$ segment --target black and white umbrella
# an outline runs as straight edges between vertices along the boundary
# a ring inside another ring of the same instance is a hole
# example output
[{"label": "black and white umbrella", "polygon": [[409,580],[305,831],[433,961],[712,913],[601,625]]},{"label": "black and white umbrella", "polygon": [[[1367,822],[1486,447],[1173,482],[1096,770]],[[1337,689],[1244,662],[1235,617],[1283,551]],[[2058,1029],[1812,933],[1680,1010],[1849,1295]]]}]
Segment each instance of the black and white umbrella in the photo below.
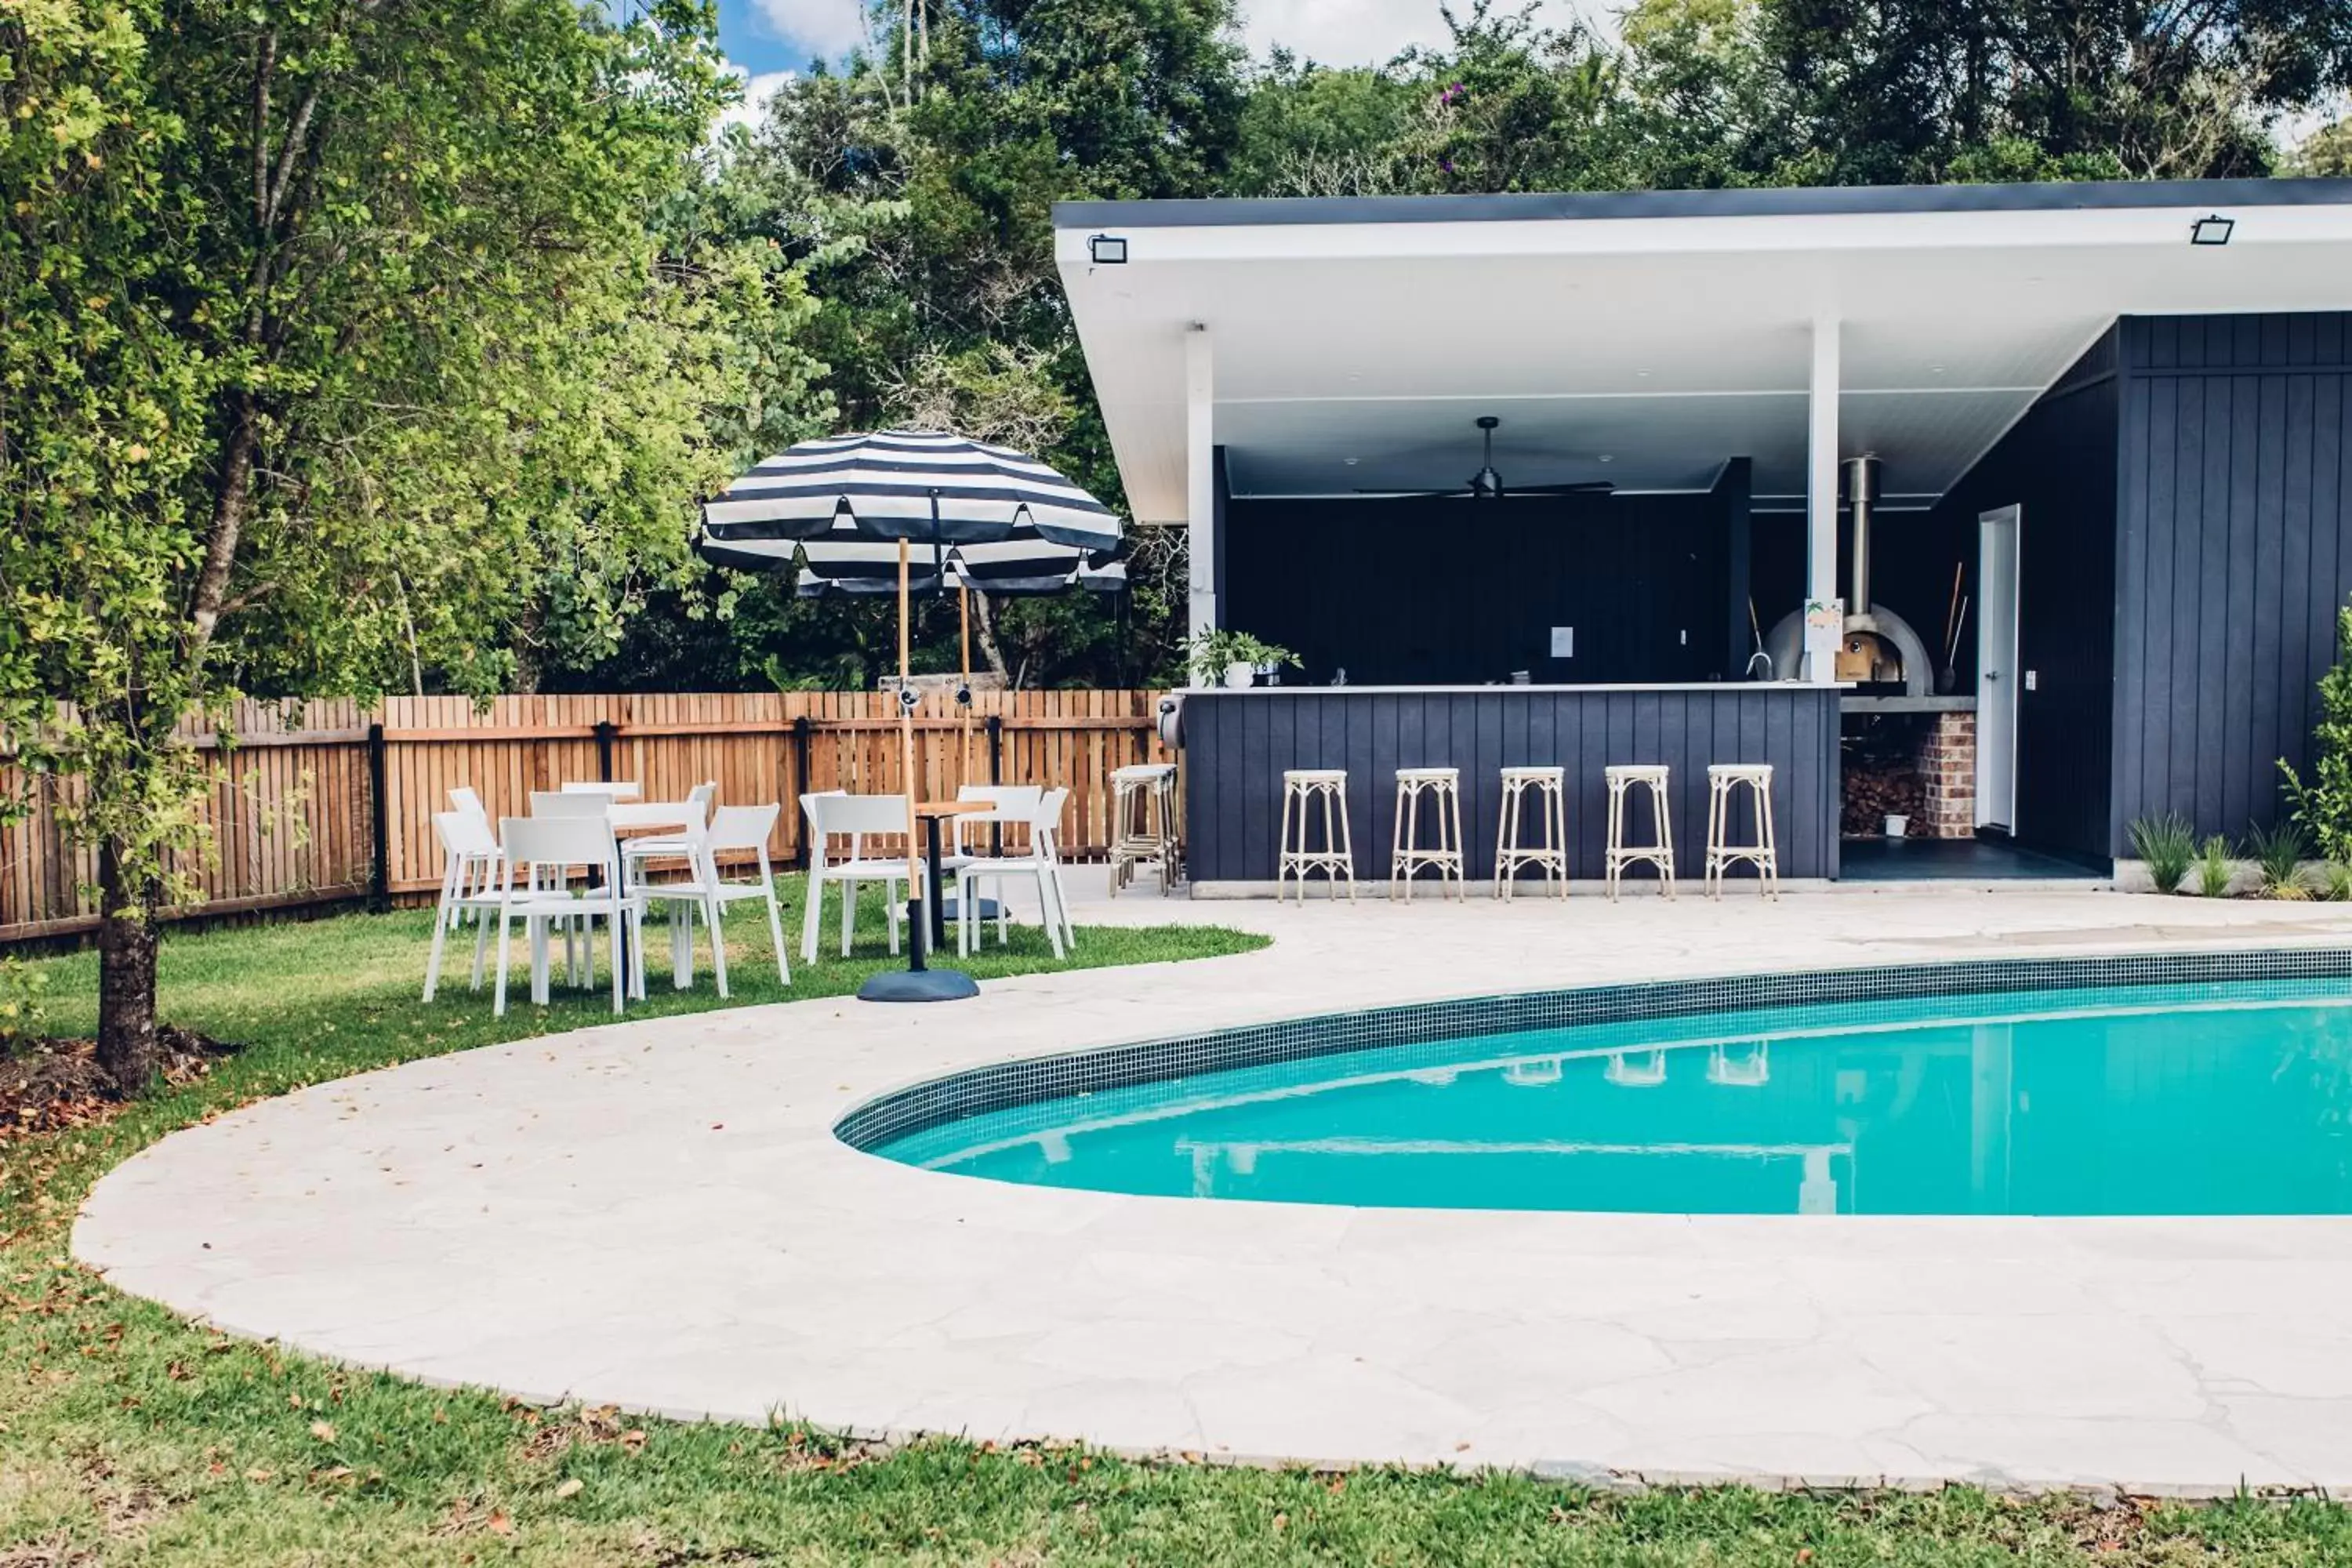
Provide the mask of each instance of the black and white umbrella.
[{"label": "black and white umbrella", "polygon": [[766,459],[704,506],[704,554],[723,564],[753,569],[817,541],[906,541],[940,546],[995,544],[1010,540],[1024,525],[1046,542],[1108,556],[1121,540],[1118,517],[1092,496],[1040,461],[1007,448],[941,433],[892,430],[809,440]]},{"label": "black and white umbrella", "polygon": [[[799,563],[803,590],[898,593],[903,776],[908,782],[909,888],[918,887],[908,600],[916,581],[912,545],[929,546],[922,587],[941,590],[949,580],[999,592],[1046,591],[1112,571],[1121,535],[1118,517],[1093,497],[1039,460],[1007,448],[937,432],[890,430],[807,440],[767,459],[704,504],[699,552],[717,564],[757,571]],[[971,994],[969,980],[942,972],[937,978],[963,987],[867,987],[860,993],[916,1000]],[[924,926],[919,921],[909,942],[910,969],[924,971]]]}]

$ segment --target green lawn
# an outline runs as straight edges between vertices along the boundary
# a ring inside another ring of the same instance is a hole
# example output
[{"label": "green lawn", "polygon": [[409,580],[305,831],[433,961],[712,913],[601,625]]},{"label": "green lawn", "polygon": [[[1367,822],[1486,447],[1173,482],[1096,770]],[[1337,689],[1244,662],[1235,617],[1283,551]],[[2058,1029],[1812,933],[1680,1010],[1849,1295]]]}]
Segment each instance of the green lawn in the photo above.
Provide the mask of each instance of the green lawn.
[{"label": "green lawn", "polygon": [[[164,1132],[234,1103],[370,1067],[604,1019],[600,1000],[566,999],[496,1021],[462,983],[431,1008],[416,1000],[428,922],[415,913],[173,936],[164,945],[164,999],[171,1020],[247,1046],[205,1081],[165,1094],[106,1125],[0,1147],[0,1568],[149,1563],[226,1568],[264,1564],[1134,1563],[1689,1563],[1693,1564],[2300,1563],[2352,1563],[2352,1517],[2327,1504],[2095,1508],[2077,1499],[2017,1502],[1959,1489],[1927,1496],[1780,1497],[1732,1489],[1622,1498],[1510,1477],[1367,1472],[1338,1477],[1122,1462],[1074,1450],[994,1452],[947,1441],[878,1456],[802,1429],[669,1425],[597,1411],[527,1409],[485,1394],[429,1390],[215,1337],[112,1292],[65,1257],[72,1209],[100,1171]],[[1078,962],[1105,965],[1247,951],[1262,939],[1208,928],[1082,931]],[[95,965],[79,955],[48,961],[50,1026],[62,1032],[89,1026]],[[859,957],[799,968],[795,997],[845,992],[881,963],[878,927],[862,933]],[[764,929],[744,918],[733,951],[739,1003],[782,994],[760,967]],[[974,965],[986,977],[1050,964],[1040,937]],[[680,996],[657,972],[645,1015],[711,1006],[709,987]]]}]

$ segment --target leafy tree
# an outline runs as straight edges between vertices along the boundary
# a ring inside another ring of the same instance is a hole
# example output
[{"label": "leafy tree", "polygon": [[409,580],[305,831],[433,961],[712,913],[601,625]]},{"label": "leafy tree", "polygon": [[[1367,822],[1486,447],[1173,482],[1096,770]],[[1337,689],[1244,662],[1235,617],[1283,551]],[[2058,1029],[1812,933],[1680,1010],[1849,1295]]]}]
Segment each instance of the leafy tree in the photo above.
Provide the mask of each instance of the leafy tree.
[{"label": "leafy tree", "polygon": [[803,298],[755,257],[713,244],[659,245],[648,220],[682,179],[728,89],[704,4],[658,0],[622,19],[562,0],[26,0],[0,13],[0,186],[10,197],[0,247],[0,726],[24,763],[79,780],[68,829],[100,850],[101,1063],[131,1090],[153,1074],[155,912],[173,892],[173,858],[199,850],[191,734],[239,693],[362,694],[425,676],[478,691],[508,682],[557,581],[555,614],[604,640],[645,577],[678,571],[690,497],[718,479],[763,362],[775,386],[804,385],[806,367],[780,368]]},{"label": "leafy tree", "polygon": [[1658,183],[1874,183],[2031,178],[2189,177],[2264,174],[2271,163],[2270,125],[2352,81],[2352,9],[2330,0],[1639,0],[1624,27],[1643,118],[1642,150]]},{"label": "leafy tree", "polygon": [[2303,177],[2352,177],[2352,121],[2338,121],[2313,132],[2292,150],[2283,172]]},{"label": "leafy tree", "polygon": [[2279,760],[2284,791],[2294,819],[2310,836],[2329,861],[2352,865],[2352,605],[2338,611],[2336,661],[2318,680],[2321,713],[2313,736],[2312,776],[2307,782],[2284,758]]}]

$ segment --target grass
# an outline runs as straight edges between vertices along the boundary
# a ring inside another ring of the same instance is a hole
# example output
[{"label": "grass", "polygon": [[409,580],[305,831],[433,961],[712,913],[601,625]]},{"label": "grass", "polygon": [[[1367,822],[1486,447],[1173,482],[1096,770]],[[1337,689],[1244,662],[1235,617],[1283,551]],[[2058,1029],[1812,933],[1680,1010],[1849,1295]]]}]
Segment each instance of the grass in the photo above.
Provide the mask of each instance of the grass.
[{"label": "grass", "polygon": [[[64,1255],[73,1207],[100,1172],[169,1131],[257,1096],[398,1060],[564,1028],[607,1016],[593,998],[517,1008],[500,1022],[460,984],[432,1008],[415,999],[428,923],[410,913],[173,936],[164,943],[164,1009],[173,1021],[247,1046],[207,1079],[142,1103],[112,1121],[0,1148],[0,1568],[385,1564],[2312,1564],[2352,1561],[2352,1516],[2319,1501],[2189,1507],[2066,1498],[2014,1500],[1960,1488],[1928,1494],[1775,1495],[1732,1488],[1625,1497],[1512,1476],[1365,1471],[1341,1476],[1127,1462],[1076,1448],[996,1450],[947,1440],[877,1454],[805,1429],[638,1422],[607,1410],[533,1409],[483,1393],[436,1391],[215,1335],[114,1292]],[[1137,963],[1241,951],[1259,939],[1203,928],[1081,931],[1081,963]],[[45,961],[51,1027],[88,1026],[95,967],[82,955]],[[798,968],[797,997],[845,992],[887,960],[873,929],[855,959]],[[741,1003],[780,994],[759,973],[763,931],[742,920],[732,955]],[[973,967],[1001,975],[1051,962],[1032,932]],[[709,989],[676,994],[657,973],[648,1014],[712,1006]]]}]

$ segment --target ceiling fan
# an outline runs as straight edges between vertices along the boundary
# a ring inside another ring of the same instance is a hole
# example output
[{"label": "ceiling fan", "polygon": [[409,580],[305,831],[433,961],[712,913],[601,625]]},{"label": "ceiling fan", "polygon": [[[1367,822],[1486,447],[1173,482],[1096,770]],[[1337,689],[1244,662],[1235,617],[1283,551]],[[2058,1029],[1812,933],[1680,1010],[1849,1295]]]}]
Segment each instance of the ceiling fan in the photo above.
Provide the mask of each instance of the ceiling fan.
[{"label": "ceiling fan", "polygon": [[[1501,477],[1492,463],[1493,433],[1501,421],[1495,416],[1478,416],[1475,423],[1484,434],[1484,456],[1480,468],[1460,488],[1418,491],[1361,490],[1358,493],[1391,495],[1404,499],[1466,496],[1473,500],[1500,500],[1507,495]],[[1509,493],[1523,496],[1591,493],[1604,494],[1613,490],[1613,485],[1604,480],[1514,487]]]}]

